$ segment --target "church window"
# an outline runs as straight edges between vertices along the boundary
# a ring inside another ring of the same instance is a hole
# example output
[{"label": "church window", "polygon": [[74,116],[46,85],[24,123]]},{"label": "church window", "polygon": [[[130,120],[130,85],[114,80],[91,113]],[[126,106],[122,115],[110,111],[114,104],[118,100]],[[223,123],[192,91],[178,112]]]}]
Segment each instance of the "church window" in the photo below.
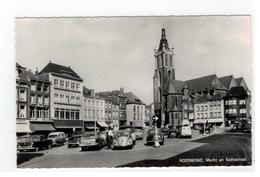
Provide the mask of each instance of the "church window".
[{"label": "church window", "polygon": [[168,66],[168,55],[165,55],[165,66]]},{"label": "church window", "polygon": [[172,59],[172,55],[170,55],[170,65],[172,68],[173,64]]},{"label": "church window", "polygon": [[161,87],[162,82],[161,73],[159,70],[159,84]]},{"label": "church window", "polygon": [[171,80],[171,72],[172,71],[168,70],[168,79]]}]

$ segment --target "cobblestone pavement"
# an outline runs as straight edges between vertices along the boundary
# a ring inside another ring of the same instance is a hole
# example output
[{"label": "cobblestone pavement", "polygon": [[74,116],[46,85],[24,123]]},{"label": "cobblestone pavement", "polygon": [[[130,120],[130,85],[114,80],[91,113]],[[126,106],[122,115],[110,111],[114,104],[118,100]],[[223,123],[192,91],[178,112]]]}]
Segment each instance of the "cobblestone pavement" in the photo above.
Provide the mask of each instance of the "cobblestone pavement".
[{"label": "cobblestone pavement", "polygon": [[[82,152],[80,148],[67,148],[66,144],[65,146],[51,148],[50,150],[45,150],[38,152],[44,155],[37,157],[33,158],[28,161],[18,165],[18,168],[68,168],[97,167],[115,167],[140,161],[145,160],[163,160],[202,146],[208,143],[198,141],[194,141],[205,137],[212,136],[210,135],[202,135],[195,131],[192,139],[165,139],[165,144],[159,148],[155,148],[152,146],[145,146],[145,140],[138,140],[135,147],[130,150],[125,149],[123,150],[112,150],[105,148],[95,151],[84,151]],[[26,153],[18,153],[18,157],[20,155],[26,155]]]}]

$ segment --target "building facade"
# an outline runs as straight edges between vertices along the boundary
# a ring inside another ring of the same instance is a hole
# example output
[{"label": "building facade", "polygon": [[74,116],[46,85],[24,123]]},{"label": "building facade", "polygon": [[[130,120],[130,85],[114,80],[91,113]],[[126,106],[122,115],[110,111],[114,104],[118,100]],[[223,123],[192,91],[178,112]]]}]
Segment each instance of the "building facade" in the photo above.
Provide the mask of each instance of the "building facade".
[{"label": "building facade", "polygon": [[103,130],[101,129],[108,127],[106,126],[104,127],[106,119],[105,116],[105,100],[101,98],[95,96],[93,92],[88,92],[88,89],[85,87],[83,87],[84,105],[84,126],[84,130],[89,131],[97,130],[98,129]]},{"label": "building facade", "polygon": [[54,121],[54,125],[57,130],[62,131],[68,133],[72,133],[75,131],[81,131],[83,128],[83,84],[82,86],[83,79],[69,67],[64,66],[56,64],[49,62],[42,70],[39,74],[47,74],[48,78],[51,83],[50,94],[50,105],[52,109],[50,112],[50,118]]},{"label": "building facade", "polygon": [[17,91],[17,131],[16,129],[17,134],[37,133],[46,134],[50,133],[50,132],[56,130],[53,126],[53,121],[50,120],[50,98],[49,100],[50,94],[50,82],[48,81],[48,77],[44,74],[32,73],[32,71],[28,70],[20,65],[16,63],[16,69],[17,75],[16,79]]},{"label": "building facade", "polygon": [[228,92],[224,98],[225,110],[225,124],[226,126],[230,126],[235,123],[244,122],[251,122],[251,116],[250,112],[251,108],[250,105],[251,99],[250,101],[250,96],[246,90],[243,86],[239,86],[235,87],[232,87]]},{"label": "building facade", "polygon": [[130,125],[136,127],[144,127],[145,125],[146,118],[145,115],[145,104],[135,95],[131,92],[124,93],[127,98],[126,113],[127,124],[125,125]]},{"label": "building facade", "polygon": [[146,126],[152,126],[153,124],[153,119],[152,119],[154,115],[154,105],[152,102],[150,105],[146,105],[145,108],[146,112],[145,110],[145,118],[146,116],[145,122]]},{"label": "building facade", "polygon": [[217,126],[224,126],[224,104],[223,95],[222,95],[219,93],[213,96],[207,95],[199,95],[195,98],[194,103],[194,118],[193,127],[196,128],[197,128],[207,123],[207,124],[211,124]]},{"label": "building facade", "polygon": [[126,125],[127,122],[126,117],[126,109],[127,99],[125,95],[124,94],[124,89],[122,88],[119,89],[121,90],[116,90],[110,91],[100,92],[96,94],[101,97],[106,98],[107,104],[107,117],[112,116],[112,106],[113,102],[117,102],[114,104],[118,104],[119,109],[118,114],[119,118],[119,126],[124,125]]}]

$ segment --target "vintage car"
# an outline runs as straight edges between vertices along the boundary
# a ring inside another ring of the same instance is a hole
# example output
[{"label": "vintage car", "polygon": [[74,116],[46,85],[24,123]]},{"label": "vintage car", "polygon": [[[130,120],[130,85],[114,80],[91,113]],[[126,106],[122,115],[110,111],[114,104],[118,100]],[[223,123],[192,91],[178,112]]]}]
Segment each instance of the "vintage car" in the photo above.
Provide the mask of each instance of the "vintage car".
[{"label": "vintage car", "polygon": [[52,141],[52,146],[57,146],[64,145],[66,141],[66,137],[64,132],[52,132],[54,133],[50,133],[48,136],[48,139]]},{"label": "vintage car", "polygon": [[128,147],[128,148],[132,149],[134,145],[134,142],[131,131],[132,130],[126,129],[122,130],[118,130],[114,135],[113,141],[111,145],[112,150],[116,149],[117,148],[124,148]]},{"label": "vintage car", "polygon": [[192,132],[191,127],[187,124],[183,125],[181,127],[180,133],[180,137],[187,137],[191,138],[192,136]]},{"label": "vintage car", "polygon": [[136,142],[136,138],[135,131],[134,127],[130,126],[121,126],[120,125],[119,130],[126,130],[130,131],[131,136],[133,140],[133,143],[135,146]]},{"label": "vintage car", "polygon": [[100,149],[105,146],[106,142],[102,137],[100,132],[84,132],[82,135],[79,146],[80,146],[82,151],[86,150],[90,148],[95,148]]},{"label": "vintage car", "polygon": [[[149,129],[147,135],[146,140],[146,144],[154,144],[156,139],[155,135],[156,133],[154,127],[153,129]],[[164,143],[164,135],[161,130],[162,129],[157,129],[157,133],[158,143],[159,141],[160,145],[163,145]]]},{"label": "vintage car", "polygon": [[78,134],[79,135],[72,135],[72,136],[68,138],[68,148],[74,147],[78,147],[80,143],[82,135]]},{"label": "vintage car", "polygon": [[144,133],[142,129],[135,129],[134,133],[135,135],[136,140],[142,140],[144,136]]},{"label": "vintage car", "polygon": [[45,135],[25,135],[20,138],[17,144],[17,149],[19,152],[23,151],[27,151],[32,150],[36,151],[36,152],[41,149],[50,149],[52,144],[52,141],[47,139]]}]

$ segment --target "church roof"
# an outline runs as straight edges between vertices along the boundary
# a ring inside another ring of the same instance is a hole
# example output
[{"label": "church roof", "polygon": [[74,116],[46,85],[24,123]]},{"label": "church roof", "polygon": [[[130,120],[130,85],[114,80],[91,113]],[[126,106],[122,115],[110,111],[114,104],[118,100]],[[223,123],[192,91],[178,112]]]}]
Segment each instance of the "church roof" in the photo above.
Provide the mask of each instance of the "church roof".
[{"label": "church roof", "polygon": [[208,100],[209,98],[210,100],[211,96],[206,94],[202,94],[204,95],[196,95],[194,99],[194,104],[206,103]]},{"label": "church roof", "polygon": [[238,78],[235,78],[235,82],[236,81],[238,85],[240,85],[243,79],[242,77]]},{"label": "church roof", "polygon": [[166,88],[163,90],[165,91],[164,94],[169,94],[178,93],[182,94],[182,91],[184,87],[186,88],[187,86],[184,81],[176,80],[171,80],[166,84]]},{"label": "church roof", "polygon": [[223,85],[227,88],[231,87],[230,86],[230,84],[233,78],[233,75],[227,75],[229,76],[220,77],[219,79]]},{"label": "church roof", "polygon": [[170,48],[168,46],[168,42],[166,38],[165,28],[162,28],[162,32],[159,46],[159,50],[162,50],[163,46],[166,48]]},{"label": "church roof", "polygon": [[206,89],[226,89],[226,87],[220,82],[218,82],[217,77],[215,74],[211,74],[213,75],[210,75],[202,77],[189,80],[185,81],[187,83],[188,87],[191,92],[194,91],[200,91]]},{"label": "church roof", "polygon": [[45,73],[57,73],[55,74],[64,75],[62,76],[66,77],[79,80],[82,81],[84,80],[75,72],[69,67],[68,67],[61,65],[49,62],[41,71],[40,74]]}]

